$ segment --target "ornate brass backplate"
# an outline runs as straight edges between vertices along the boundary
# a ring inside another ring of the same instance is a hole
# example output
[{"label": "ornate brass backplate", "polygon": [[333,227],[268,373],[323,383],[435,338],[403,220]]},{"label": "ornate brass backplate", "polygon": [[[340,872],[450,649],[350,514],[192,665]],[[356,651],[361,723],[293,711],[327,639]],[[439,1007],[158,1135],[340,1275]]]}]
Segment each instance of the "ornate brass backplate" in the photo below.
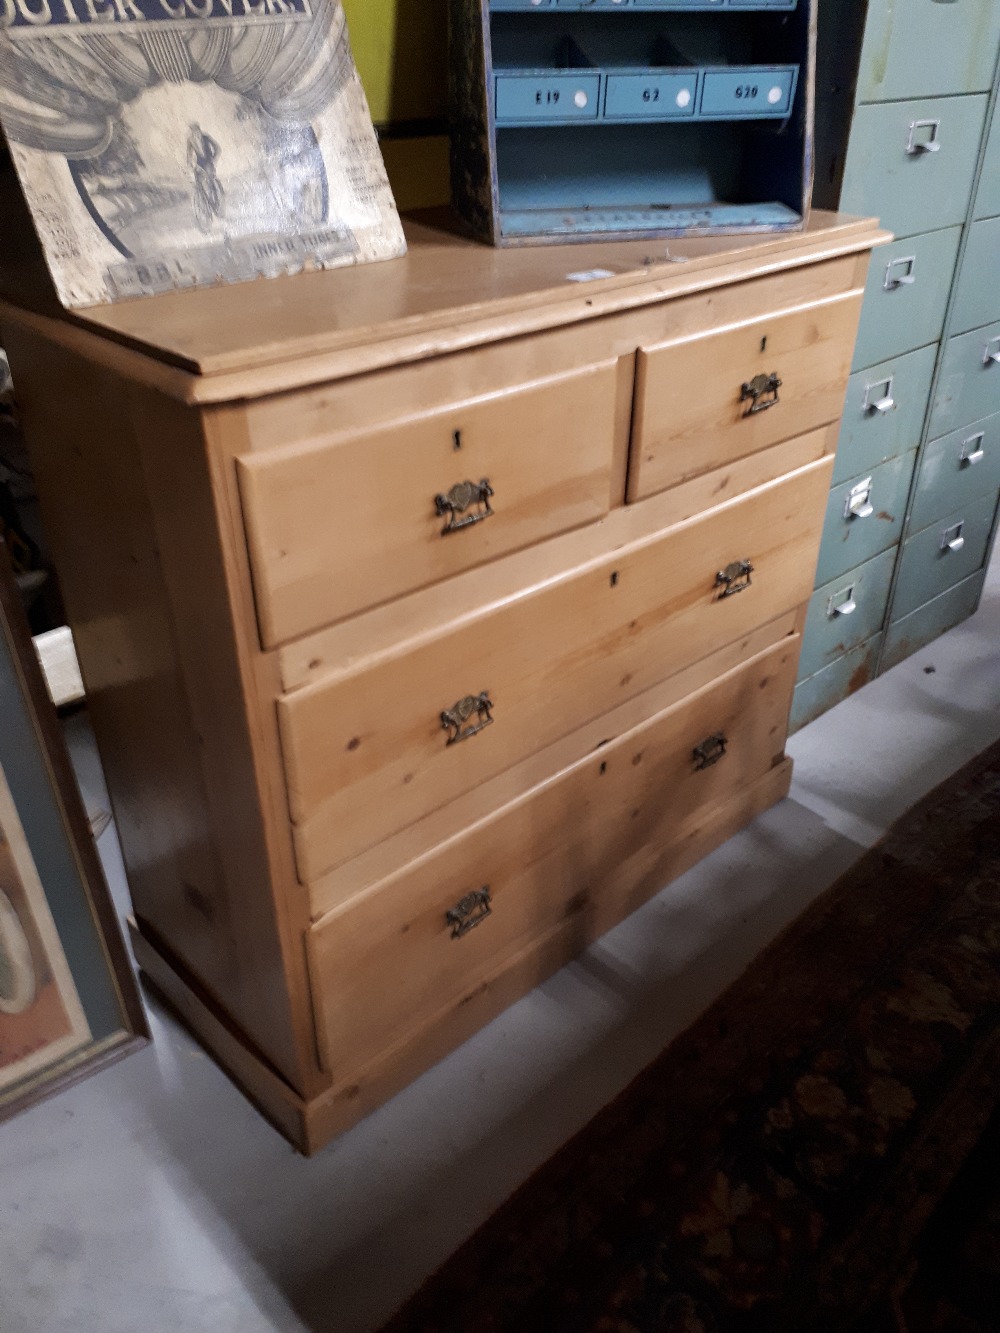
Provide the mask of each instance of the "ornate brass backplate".
[{"label": "ornate brass backplate", "polygon": [[778,391],[782,385],[782,381],[776,373],[757,375],[750,381],[742,385],[741,402],[750,400],[750,404],[744,412],[745,417],[764,411],[778,404],[779,400]]},{"label": "ornate brass backplate", "polygon": [[451,934],[452,939],[459,939],[480,925],[492,912],[492,900],[489,885],[469,893],[454,907],[446,913],[446,922],[452,927]]},{"label": "ornate brass backplate", "polygon": [[493,722],[492,711],[494,706],[486,690],[477,695],[466,697],[440,714],[442,728],[450,733],[447,743],[449,746],[469,738],[477,734]]},{"label": "ornate brass backplate", "polygon": [[751,576],[755,568],[749,560],[739,560],[731,563],[724,569],[718,572],[715,579],[715,586],[723,589],[719,594],[719,599],[727,598],[743,591],[751,586]]},{"label": "ornate brass backplate", "polygon": [[448,521],[442,530],[443,536],[478,523],[493,515],[494,511],[489,503],[495,493],[487,477],[479,482],[466,481],[456,484],[448,492],[435,495],[435,508],[438,516],[448,516]]}]

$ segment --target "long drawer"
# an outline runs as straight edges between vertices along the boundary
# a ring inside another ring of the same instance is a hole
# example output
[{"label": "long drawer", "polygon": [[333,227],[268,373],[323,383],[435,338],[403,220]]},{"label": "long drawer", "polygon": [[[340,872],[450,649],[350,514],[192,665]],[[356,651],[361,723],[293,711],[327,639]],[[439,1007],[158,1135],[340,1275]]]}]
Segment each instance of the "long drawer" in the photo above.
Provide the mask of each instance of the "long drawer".
[{"label": "long drawer", "polygon": [[603,516],[610,508],[616,403],[616,362],[611,360],[500,393],[459,402],[367,432],[353,432],[249,455],[237,462],[262,642],[268,647]]},{"label": "long drawer", "polygon": [[[309,953],[315,1005],[328,1066],[338,1073],[349,1072],[427,1021],[447,1004],[502,970],[505,961],[568,920],[576,920],[581,945],[608,927],[606,900],[619,903],[615,916],[623,916],[642,900],[637,896],[621,904],[615,883],[641,883],[670,849],[690,836],[693,823],[737,798],[782,757],[799,640],[794,635],[641,726],[614,739],[583,760],[318,923],[310,934]],[[654,881],[642,896],[662,886]]]},{"label": "long drawer", "polygon": [[[909,0],[901,7],[893,0],[868,0],[866,29],[858,79],[857,98],[859,102],[886,101],[918,96],[947,95],[990,90],[1000,29],[1000,14],[993,0],[951,0],[951,4],[933,0]],[[848,0],[847,11],[855,7],[858,0]]]},{"label": "long drawer", "polygon": [[944,515],[1000,488],[1000,413],[928,443],[922,455],[909,521],[909,532],[915,533]]},{"label": "long drawer", "polygon": [[943,353],[929,430],[933,438],[961,428],[967,422],[985,418],[1000,411],[1000,321],[949,339]]},{"label": "long drawer", "polygon": [[915,450],[874,468],[869,474],[855,477],[833,488],[828,499],[817,569],[817,587],[835,579],[897,543],[900,539],[916,457]]},{"label": "long drawer", "polygon": [[817,542],[815,519],[828,488],[832,461],[827,457],[700,516],[527,589],[522,594],[459,620],[449,628],[280,699],[278,709],[299,872],[307,882],[643,690],[809,599]]},{"label": "long drawer", "polygon": [[908,539],[903,546],[891,614],[894,622],[911,613],[919,607],[975,573],[985,561],[997,506],[997,493],[979,498],[945,516]]},{"label": "long drawer", "polygon": [[971,226],[956,293],[954,306],[949,323],[950,331],[957,334],[987,324],[1000,316],[1000,293],[997,282],[997,274],[1000,269],[1000,217],[977,221]]},{"label": "long drawer", "polygon": [[732,327],[693,337],[644,346],[639,350],[628,496],[632,502],[726,465],[738,459],[837,419],[841,412],[861,302],[856,292],[832,300],[789,311],[770,312]]}]

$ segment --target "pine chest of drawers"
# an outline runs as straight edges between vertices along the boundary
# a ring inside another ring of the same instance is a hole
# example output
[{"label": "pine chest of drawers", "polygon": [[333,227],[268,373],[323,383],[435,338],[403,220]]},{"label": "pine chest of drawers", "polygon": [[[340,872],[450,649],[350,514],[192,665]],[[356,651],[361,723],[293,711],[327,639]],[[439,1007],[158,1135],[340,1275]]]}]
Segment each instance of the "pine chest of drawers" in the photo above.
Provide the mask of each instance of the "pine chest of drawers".
[{"label": "pine chest of drawers", "polygon": [[373,268],[163,297],[63,319],[8,300],[0,315],[109,782],[135,906],[135,948],[142,969],[263,1111],[303,1150],[313,1150],[392,1093],[787,791],[786,727],[870,250],[883,237],[871,223],[819,213],[801,235],[652,246],[632,243],[498,254],[424,225],[411,226],[408,258]]}]

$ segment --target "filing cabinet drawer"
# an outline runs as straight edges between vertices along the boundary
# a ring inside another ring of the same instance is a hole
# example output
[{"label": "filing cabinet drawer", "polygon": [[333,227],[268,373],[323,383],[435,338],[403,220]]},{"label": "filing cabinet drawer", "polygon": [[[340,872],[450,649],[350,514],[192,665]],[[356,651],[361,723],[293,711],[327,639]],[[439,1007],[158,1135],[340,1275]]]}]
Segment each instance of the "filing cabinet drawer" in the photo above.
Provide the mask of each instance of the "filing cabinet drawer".
[{"label": "filing cabinet drawer", "polygon": [[958,334],[989,323],[1000,318],[1000,217],[975,222],[972,226],[963,260],[949,331]]},{"label": "filing cabinet drawer", "polygon": [[883,638],[882,634],[878,634],[813,675],[800,681],[794,693],[789,726],[790,733],[794,733],[872,681],[878,672],[879,654]]},{"label": "filing cabinet drawer", "polygon": [[872,560],[846,573],[817,589],[810,602],[803,638],[803,647],[799,670],[800,679],[823,669],[879,632],[885,619],[897,551],[894,547]]},{"label": "filing cabinet drawer", "polygon": [[628,496],[632,502],[723,466],[766,447],[837,419],[840,415],[860,306],[859,296],[852,294],[799,309],[774,312],[721,331],[639,349]]},{"label": "filing cabinet drawer", "polygon": [[300,877],[306,882],[441,806],[707,654],[808,600],[815,547],[815,511],[828,487],[831,460],[823,459],[728,504],[547,581],[507,601],[280,699],[278,714]]},{"label": "filing cabinet drawer", "polygon": [[617,364],[611,361],[514,390],[460,403],[366,433],[357,433],[250,454],[237,462],[262,642],[268,647],[604,515],[610,506]]},{"label": "filing cabinet drawer", "polygon": [[569,74],[523,73],[496,76],[496,124],[517,124],[558,121],[563,122],[596,120],[600,110],[600,75],[582,73]]},{"label": "filing cabinet drawer", "polygon": [[956,509],[905,542],[900,559],[900,569],[892,611],[894,622],[920,606],[971,575],[984,564],[998,498],[994,494],[979,499],[960,509]]},{"label": "filing cabinet drawer", "polygon": [[850,377],[833,478],[836,484],[919,446],[921,439],[938,348],[936,344],[857,372]]},{"label": "filing cabinet drawer", "polygon": [[908,238],[879,249],[872,258],[853,363],[857,369],[940,340],[962,232],[960,226]]},{"label": "filing cabinet drawer", "polygon": [[1000,215],[1000,108],[1000,102],[994,110],[985,156],[981,172],[975,206],[974,216],[978,219]]},{"label": "filing cabinet drawer", "polygon": [[833,488],[829,497],[816,579],[817,587],[834,579],[899,542],[916,455],[914,451],[871,470],[869,474],[855,477]]},{"label": "filing cabinet drawer", "polygon": [[884,101],[990,91],[1000,33],[1000,11],[993,0],[905,0],[868,0],[866,35],[862,51],[857,92],[859,102]]},{"label": "filing cabinet drawer", "polygon": [[[506,960],[574,917],[582,935],[593,939],[639,903],[620,901],[615,885],[639,850],[655,844],[663,853],[683,842],[701,813],[720,808],[768,771],[782,753],[798,643],[794,636],[636,729],[622,735],[537,788],[317,923],[309,939],[310,968],[323,1045],[331,1068],[348,1072],[498,971]],[[661,885],[650,868],[651,893]]]},{"label": "filing cabinet drawer", "polygon": [[984,95],[863,105],[856,112],[839,204],[845,211],[877,215],[884,226],[901,238],[958,224],[965,220],[976,170],[988,99]]},{"label": "filing cabinet drawer", "polygon": [[978,606],[986,576],[985,569],[977,572],[890,626],[886,634],[880,670],[885,671],[895,666],[972,615]]},{"label": "filing cabinet drawer", "polygon": [[950,512],[1000,488],[1000,414],[928,443],[922,456],[909,523],[910,532],[916,532]]},{"label": "filing cabinet drawer", "polygon": [[950,338],[944,349],[929,429],[932,438],[960,429],[965,422],[983,419],[1000,411],[1000,321],[967,333]]}]

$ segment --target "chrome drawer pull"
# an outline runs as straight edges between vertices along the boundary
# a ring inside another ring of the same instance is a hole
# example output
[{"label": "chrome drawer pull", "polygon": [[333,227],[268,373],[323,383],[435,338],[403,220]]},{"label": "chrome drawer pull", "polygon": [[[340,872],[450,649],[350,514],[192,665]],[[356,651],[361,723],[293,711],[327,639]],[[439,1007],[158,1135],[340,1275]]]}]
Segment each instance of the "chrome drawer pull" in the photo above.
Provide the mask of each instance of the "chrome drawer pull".
[{"label": "chrome drawer pull", "polygon": [[439,517],[448,516],[448,521],[442,530],[442,535],[457,531],[478,523],[493,515],[494,511],[489,503],[495,493],[487,477],[476,483],[466,481],[456,484],[449,492],[436,495],[434,500],[436,512]]},{"label": "chrome drawer pull", "polygon": [[870,477],[856,484],[849,492],[846,500],[844,514],[845,519],[863,519],[871,516],[874,512],[874,507],[870,500],[873,487],[873,479]]},{"label": "chrome drawer pull", "polygon": [[[863,410],[864,414],[886,414],[895,409],[896,405],[893,396],[894,376],[890,376],[886,380],[867,384],[864,399]],[[876,390],[884,390],[878,398],[872,397]]]},{"label": "chrome drawer pull", "polygon": [[749,560],[739,560],[731,563],[723,570],[717,572],[714,586],[723,588],[719,595],[719,600],[727,598],[743,591],[751,586],[751,576],[755,568]]},{"label": "chrome drawer pull", "polygon": [[852,585],[850,587],[832,595],[828,602],[827,615],[831,618],[838,616],[849,616],[857,610],[857,602],[854,596],[856,586]]},{"label": "chrome drawer pull", "polygon": [[985,346],[983,359],[984,365],[988,366],[992,364],[1000,364],[1000,336],[990,340]]},{"label": "chrome drawer pull", "polygon": [[716,765],[727,753],[728,740],[724,733],[719,732],[710,736],[693,750],[693,757],[696,763],[696,771],[702,771]]},{"label": "chrome drawer pull", "polygon": [[740,402],[751,400],[751,405],[743,412],[744,418],[767,410],[779,403],[778,391],[783,382],[776,373],[758,375],[742,385]]},{"label": "chrome drawer pull", "polygon": [[[908,143],[906,149],[907,154],[914,155],[925,153],[935,153],[940,151],[941,145],[939,138],[941,123],[940,119],[924,119],[910,122]],[[916,137],[918,130],[929,129],[930,133],[929,138],[917,141]]]},{"label": "chrome drawer pull", "polygon": [[[905,286],[914,285],[916,280],[915,274],[916,254],[892,259],[887,265],[884,281],[884,290],[891,291]],[[901,268],[906,265],[905,272],[897,273],[893,271]]]},{"label": "chrome drawer pull", "polygon": [[981,432],[970,437],[963,442],[960,453],[960,466],[965,467],[973,466],[981,461],[985,455],[984,443],[985,439],[985,432]]},{"label": "chrome drawer pull", "polygon": [[472,737],[493,723],[492,710],[494,706],[486,690],[476,696],[468,696],[440,714],[442,728],[450,733],[447,744],[449,746]]},{"label": "chrome drawer pull", "polygon": [[451,938],[460,939],[485,921],[492,913],[490,886],[485,886],[481,889],[471,892],[446,913],[446,923],[452,927]]},{"label": "chrome drawer pull", "polygon": [[944,552],[958,552],[964,547],[965,539],[963,535],[964,520],[942,532],[940,542],[940,549]]}]

